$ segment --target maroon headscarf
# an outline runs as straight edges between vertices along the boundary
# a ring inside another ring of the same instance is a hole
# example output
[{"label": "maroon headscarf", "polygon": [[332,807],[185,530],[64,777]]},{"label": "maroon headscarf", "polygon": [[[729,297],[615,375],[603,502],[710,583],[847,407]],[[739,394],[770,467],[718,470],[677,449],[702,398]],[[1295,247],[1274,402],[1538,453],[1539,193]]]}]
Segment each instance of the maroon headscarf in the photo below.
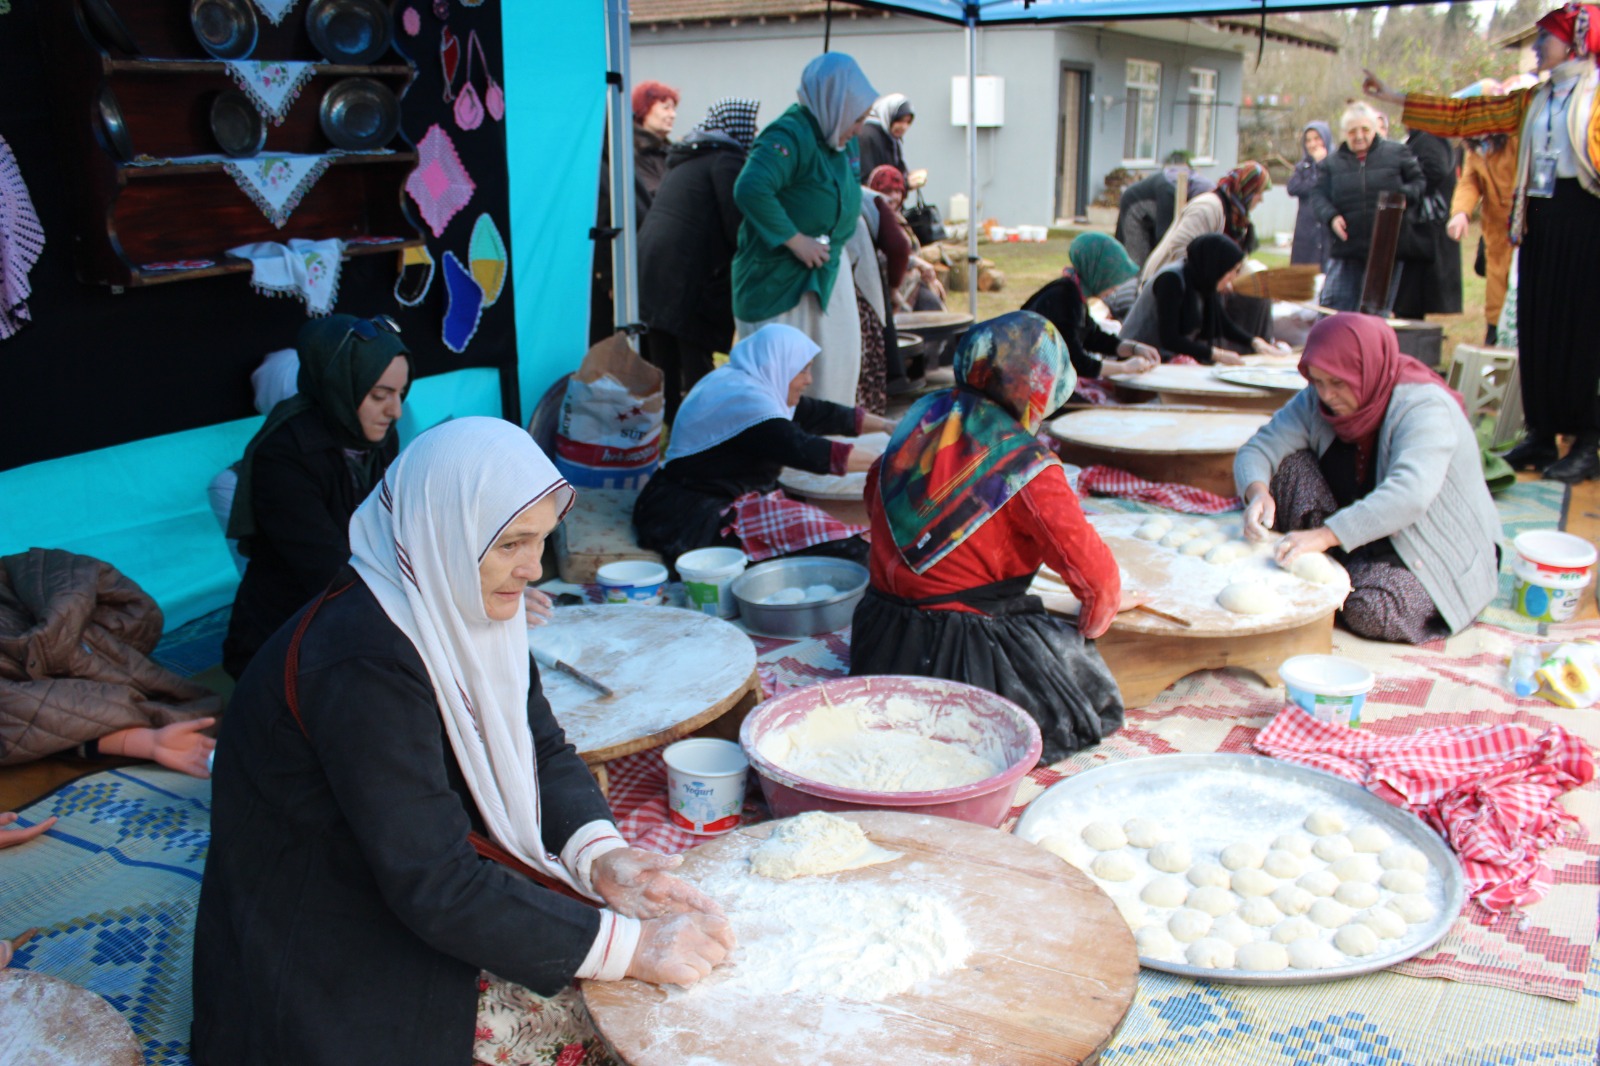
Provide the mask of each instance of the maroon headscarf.
[{"label": "maroon headscarf", "polygon": [[907,189],[905,178],[897,168],[889,164],[885,164],[875,167],[870,173],[866,183],[868,188],[880,193],[889,194],[896,192],[905,193]]},{"label": "maroon headscarf", "polygon": [[1380,317],[1344,312],[1326,317],[1311,328],[1299,366],[1300,373],[1309,379],[1312,367],[1347,383],[1355,390],[1359,405],[1350,415],[1336,416],[1324,405],[1320,405],[1321,412],[1341,441],[1363,443],[1372,440],[1386,415],[1394,388],[1401,384],[1435,384],[1446,390],[1465,409],[1464,401],[1437,373],[1413,357],[1400,353],[1395,331]]}]

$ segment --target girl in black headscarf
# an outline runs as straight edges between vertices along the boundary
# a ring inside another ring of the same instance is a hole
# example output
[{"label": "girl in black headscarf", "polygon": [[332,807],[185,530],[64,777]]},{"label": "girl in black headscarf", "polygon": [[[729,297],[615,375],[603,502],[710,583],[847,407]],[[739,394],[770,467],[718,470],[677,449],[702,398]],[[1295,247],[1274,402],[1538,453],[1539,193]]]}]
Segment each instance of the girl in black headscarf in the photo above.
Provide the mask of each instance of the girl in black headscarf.
[{"label": "girl in black headscarf", "polygon": [[1186,258],[1160,269],[1143,289],[1121,329],[1120,338],[1158,347],[1165,362],[1178,355],[1188,355],[1203,363],[1240,364],[1239,354],[1217,346],[1222,339],[1249,346],[1262,354],[1276,350],[1267,340],[1252,336],[1223,311],[1218,293],[1227,289],[1238,274],[1244,258],[1244,251],[1226,235],[1209,233],[1199,236],[1188,245]]}]

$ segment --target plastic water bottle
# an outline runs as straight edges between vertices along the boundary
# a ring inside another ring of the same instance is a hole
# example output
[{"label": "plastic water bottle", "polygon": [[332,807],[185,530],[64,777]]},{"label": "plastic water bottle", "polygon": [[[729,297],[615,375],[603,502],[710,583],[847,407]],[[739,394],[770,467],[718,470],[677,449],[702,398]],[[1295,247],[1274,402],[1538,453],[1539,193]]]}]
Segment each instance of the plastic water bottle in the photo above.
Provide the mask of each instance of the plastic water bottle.
[{"label": "plastic water bottle", "polygon": [[1508,677],[1512,690],[1518,698],[1529,698],[1537,691],[1538,685],[1534,675],[1541,663],[1541,656],[1537,645],[1520,645],[1513,651],[1508,669]]}]

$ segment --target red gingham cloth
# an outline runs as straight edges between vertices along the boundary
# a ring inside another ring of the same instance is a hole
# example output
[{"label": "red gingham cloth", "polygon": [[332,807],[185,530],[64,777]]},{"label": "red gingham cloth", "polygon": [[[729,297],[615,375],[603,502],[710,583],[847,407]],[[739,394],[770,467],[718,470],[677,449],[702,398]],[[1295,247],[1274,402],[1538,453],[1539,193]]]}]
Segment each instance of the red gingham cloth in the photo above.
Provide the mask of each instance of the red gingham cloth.
[{"label": "red gingham cloth", "polygon": [[1101,405],[1116,404],[1113,388],[1107,381],[1099,378],[1079,378],[1075,387],[1074,396],[1080,402]]},{"label": "red gingham cloth", "polygon": [[1224,497],[1196,487],[1173,483],[1160,483],[1147,481],[1114,467],[1095,465],[1084,470],[1078,480],[1079,494],[1113,496],[1162,506],[1185,513],[1198,514],[1212,514],[1238,509],[1243,505],[1237,497]]},{"label": "red gingham cloth", "polygon": [[1413,812],[1445,838],[1461,858],[1470,893],[1493,912],[1537,903],[1553,885],[1553,873],[1538,853],[1555,843],[1576,818],[1556,801],[1558,796],[1593,780],[1596,770],[1594,753],[1584,741],[1553,725],[1541,734],[1522,724],[1448,726],[1391,738],[1318,721],[1296,708],[1286,708],[1255,738],[1255,747],[1270,756],[1334,773],[1363,786],[1385,801]]},{"label": "red gingham cloth", "polygon": [[751,491],[733,501],[730,524],[721,531],[725,535],[730,533],[737,536],[751,563],[794,552],[812,546],[844,539],[866,532],[868,527],[844,523],[815,506],[788,498],[780,489],[763,495]]}]

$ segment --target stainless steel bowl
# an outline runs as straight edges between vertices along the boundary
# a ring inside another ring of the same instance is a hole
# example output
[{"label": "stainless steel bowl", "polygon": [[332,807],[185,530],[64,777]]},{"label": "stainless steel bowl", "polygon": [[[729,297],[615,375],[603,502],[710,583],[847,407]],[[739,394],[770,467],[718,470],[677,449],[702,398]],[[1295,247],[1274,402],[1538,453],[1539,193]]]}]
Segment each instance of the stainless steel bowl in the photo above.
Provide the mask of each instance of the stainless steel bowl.
[{"label": "stainless steel bowl", "polygon": [[381,0],[316,0],[308,6],[306,17],[307,30],[313,46],[331,63],[365,65],[377,62],[390,48],[393,37],[392,15]]},{"label": "stainless steel bowl", "polygon": [[319,122],[322,130],[332,144],[345,150],[369,150],[384,147],[396,135],[400,126],[400,105],[393,92],[380,82],[367,78],[346,78],[334,83],[323,95],[319,110]]},{"label": "stainless steel bowl", "polygon": [[[783,637],[798,637],[833,631],[850,625],[854,611],[868,584],[868,568],[849,560],[809,556],[774,560],[752,566],[732,581],[731,590],[739,606],[739,618],[746,628],[763,635]],[[828,599],[793,604],[766,604],[759,601],[786,587],[804,587],[828,583],[841,591]]]},{"label": "stainless steel bowl", "polygon": [[249,0],[190,0],[190,23],[198,41],[204,50],[216,59],[237,60],[247,58],[253,52],[258,40],[258,24],[254,8]]},{"label": "stainless steel bowl", "polygon": [[234,158],[246,158],[256,156],[263,149],[267,135],[267,125],[255,105],[245,93],[235,90],[226,90],[216,94],[209,111],[209,126],[215,142],[224,153]]}]

